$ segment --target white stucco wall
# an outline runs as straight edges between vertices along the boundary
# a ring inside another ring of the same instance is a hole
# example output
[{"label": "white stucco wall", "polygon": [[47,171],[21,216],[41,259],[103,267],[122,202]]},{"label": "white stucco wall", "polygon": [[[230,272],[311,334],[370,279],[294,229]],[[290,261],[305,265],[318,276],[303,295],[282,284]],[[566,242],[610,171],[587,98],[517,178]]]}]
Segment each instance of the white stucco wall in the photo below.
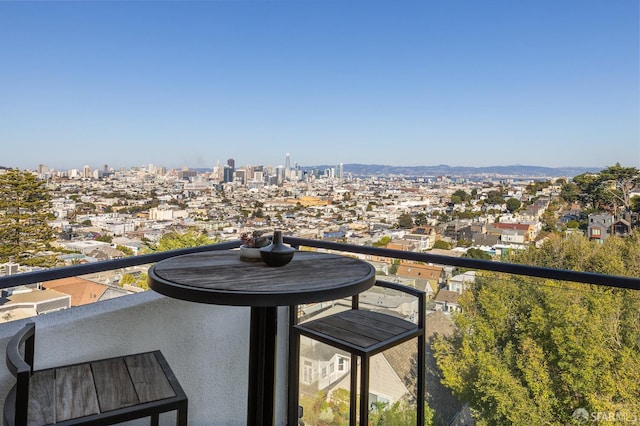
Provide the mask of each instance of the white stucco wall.
[{"label": "white stucco wall", "polygon": [[[229,426],[246,424],[246,414],[250,308],[209,305],[175,300],[150,291],[36,317],[36,348],[35,363],[36,369],[131,353],[161,349],[189,398],[189,425],[204,426],[224,425]],[[284,350],[278,354],[278,375],[276,415],[276,424],[285,425],[287,316],[283,307],[279,313],[278,346]],[[0,354],[4,357],[8,339],[21,328],[25,319],[0,325]],[[6,368],[0,367],[0,410],[4,403],[4,398],[13,383],[13,377]],[[175,424],[175,415],[163,415],[162,424]],[[146,420],[134,424],[149,424]]]}]

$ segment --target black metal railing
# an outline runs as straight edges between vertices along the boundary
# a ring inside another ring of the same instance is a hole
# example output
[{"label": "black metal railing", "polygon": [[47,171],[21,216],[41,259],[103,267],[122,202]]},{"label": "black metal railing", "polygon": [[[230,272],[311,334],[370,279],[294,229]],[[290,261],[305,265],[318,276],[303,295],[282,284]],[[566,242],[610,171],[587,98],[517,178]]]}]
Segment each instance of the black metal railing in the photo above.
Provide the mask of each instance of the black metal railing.
[{"label": "black metal railing", "polygon": [[[519,275],[568,281],[620,288],[640,290],[640,278],[609,275],[532,266],[510,263],[406,251],[338,243],[327,241],[284,236],[284,242],[295,247],[303,246],[345,252],[438,264],[480,270],[509,273]],[[154,263],[172,257],[185,254],[215,250],[224,250],[236,248],[241,244],[240,239],[216,244],[129,257],[121,259],[22,273],[0,277],[0,289],[64,278]]]},{"label": "black metal railing", "polygon": [[284,242],[296,247],[303,246],[376,256],[408,260],[480,270],[509,273],[519,275],[599,285],[611,287],[640,290],[640,277],[626,277],[558,269],[476,259],[405,251],[338,243],[326,241],[305,239],[293,237],[284,237]]},{"label": "black metal railing", "polygon": [[64,278],[71,277],[107,271],[153,263],[172,257],[186,254],[216,250],[225,250],[239,247],[241,244],[240,240],[232,241],[209,245],[174,250],[144,255],[135,256],[114,260],[97,262],[80,265],[69,266],[16,274],[0,277],[0,289]]}]

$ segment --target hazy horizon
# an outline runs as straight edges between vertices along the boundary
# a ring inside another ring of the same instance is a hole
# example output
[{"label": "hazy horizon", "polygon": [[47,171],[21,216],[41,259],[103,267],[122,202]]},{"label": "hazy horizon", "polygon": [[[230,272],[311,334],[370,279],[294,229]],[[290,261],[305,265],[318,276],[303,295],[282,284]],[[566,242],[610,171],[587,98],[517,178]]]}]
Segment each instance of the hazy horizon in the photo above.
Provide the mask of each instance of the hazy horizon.
[{"label": "hazy horizon", "polygon": [[[384,169],[431,169],[446,168],[451,169],[451,173],[471,173],[475,170],[479,173],[484,173],[488,170],[495,169],[514,169],[521,168],[523,172],[529,169],[543,169],[555,170],[559,172],[568,171],[584,173],[589,171],[594,172],[598,172],[616,164],[601,166],[593,166],[589,167],[581,166],[565,166],[551,167],[528,164],[505,164],[501,165],[497,164],[489,166],[465,166],[444,164],[422,165],[413,166],[381,164],[353,163],[341,164],[348,173],[354,173],[353,169],[365,168],[369,169],[373,168]],[[107,164],[103,164],[99,166],[89,164],[68,168],[60,168],[47,164],[41,164],[47,166],[49,170],[54,170],[60,172],[66,172],[74,169],[80,171],[87,165],[92,170],[101,170],[106,166],[111,170],[118,170],[123,167],[128,170],[133,168],[164,167],[168,170],[173,170],[188,169],[202,171],[213,171],[215,166],[192,167],[187,164],[181,167],[169,168],[162,164],[147,163],[138,165],[126,166],[115,166]],[[299,165],[303,170],[321,169],[340,166],[340,164],[312,164],[308,165]],[[258,163],[256,164],[241,164],[235,163],[235,169],[242,169],[248,166],[283,167],[283,164],[275,165]],[[0,168],[12,168],[2,164],[0,164]],[[223,167],[227,164],[221,162],[219,166]],[[36,171],[36,167],[26,169]],[[425,171],[416,170],[417,174]],[[616,162],[624,167],[627,165]],[[356,174],[360,174],[360,171],[355,171]],[[393,172],[393,170],[388,170],[385,172]],[[291,168],[295,167],[292,163]]]}]

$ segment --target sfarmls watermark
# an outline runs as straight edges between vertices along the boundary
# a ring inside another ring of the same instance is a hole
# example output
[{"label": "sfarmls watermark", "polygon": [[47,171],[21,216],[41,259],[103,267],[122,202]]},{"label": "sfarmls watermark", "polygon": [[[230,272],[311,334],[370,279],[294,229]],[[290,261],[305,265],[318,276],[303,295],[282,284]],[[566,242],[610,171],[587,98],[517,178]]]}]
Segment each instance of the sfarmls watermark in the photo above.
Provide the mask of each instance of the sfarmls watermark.
[{"label": "sfarmls watermark", "polygon": [[573,412],[572,417],[581,423],[606,421],[611,422],[620,422],[630,424],[638,424],[639,420],[636,414],[629,411],[622,410],[614,411],[598,411],[590,412],[583,408],[578,408]]}]

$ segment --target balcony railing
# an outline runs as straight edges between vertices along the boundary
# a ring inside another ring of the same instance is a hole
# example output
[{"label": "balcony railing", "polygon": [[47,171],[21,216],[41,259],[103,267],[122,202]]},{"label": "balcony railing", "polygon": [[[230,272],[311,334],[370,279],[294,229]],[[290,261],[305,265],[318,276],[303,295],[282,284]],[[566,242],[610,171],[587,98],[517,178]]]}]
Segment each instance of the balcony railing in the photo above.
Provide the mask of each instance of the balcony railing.
[{"label": "balcony railing", "polygon": [[[178,376],[189,398],[189,412],[190,424],[223,425],[240,425],[245,423],[247,370],[247,350],[249,334],[249,308],[207,305],[173,300],[152,292],[145,292],[39,316],[36,349],[36,366],[40,368],[87,359],[155,349],[161,349]],[[285,242],[293,246],[323,249],[363,256],[376,256],[467,268],[482,271],[490,271],[636,290],[640,290],[640,278],[625,277],[539,267],[508,263],[351,245],[285,236]],[[149,264],[178,255],[211,250],[225,250],[239,247],[240,240],[218,244],[131,257],[122,259],[19,274],[0,277],[0,289]],[[278,358],[276,424],[286,424],[286,351],[278,351]],[[0,354],[5,352],[6,340],[18,330],[23,321],[16,321],[0,326]],[[278,346],[287,346],[287,316],[285,307],[279,313]],[[0,399],[5,397],[13,379],[7,371],[0,371]],[[164,423],[171,424],[171,418],[163,418]]]}]

